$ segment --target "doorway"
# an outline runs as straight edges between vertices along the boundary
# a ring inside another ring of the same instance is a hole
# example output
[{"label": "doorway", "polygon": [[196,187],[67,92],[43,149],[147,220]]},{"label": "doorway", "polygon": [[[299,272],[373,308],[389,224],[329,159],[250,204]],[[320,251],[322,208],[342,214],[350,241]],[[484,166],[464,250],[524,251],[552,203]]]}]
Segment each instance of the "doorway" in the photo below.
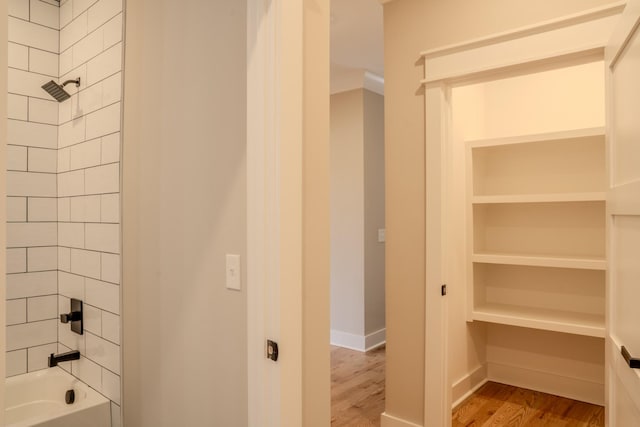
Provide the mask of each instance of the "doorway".
[{"label": "doorway", "polygon": [[365,0],[352,1],[332,0],[331,5],[330,165],[330,228],[331,290],[330,325],[332,405],[331,425],[379,425],[380,415],[384,411],[385,309],[385,224],[384,169],[384,100],[382,6],[376,2]]}]

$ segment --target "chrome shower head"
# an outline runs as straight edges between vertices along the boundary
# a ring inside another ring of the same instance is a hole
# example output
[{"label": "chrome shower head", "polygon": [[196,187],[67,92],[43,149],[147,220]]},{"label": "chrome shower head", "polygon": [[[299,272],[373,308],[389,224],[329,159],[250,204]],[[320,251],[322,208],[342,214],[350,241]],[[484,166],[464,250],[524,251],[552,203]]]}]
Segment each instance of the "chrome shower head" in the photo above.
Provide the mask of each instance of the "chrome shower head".
[{"label": "chrome shower head", "polygon": [[56,100],[59,102],[62,102],[70,98],[70,94],[64,90],[64,86],[70,83],[75,83],[78,88],[80,85],[80,78],[73,80],[69,80],[65,81],[61,86],[53,80],[41,86],[48,93]]}]

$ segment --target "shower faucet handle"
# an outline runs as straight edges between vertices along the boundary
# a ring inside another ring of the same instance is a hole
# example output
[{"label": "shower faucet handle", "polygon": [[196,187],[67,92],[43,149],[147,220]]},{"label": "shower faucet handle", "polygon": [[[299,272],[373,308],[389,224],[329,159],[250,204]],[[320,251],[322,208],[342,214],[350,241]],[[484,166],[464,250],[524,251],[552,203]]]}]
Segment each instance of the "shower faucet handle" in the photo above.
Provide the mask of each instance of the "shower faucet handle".
[{"label": "shower faucet handle", "polygon": [[71,321],[77,321],[82,319],[82,314],[83,313],[75,311],[77,312],[71,312],[67,314],[60,314],[60,319],[61,323],[68,323]]},{"label": "shower faucet handle", "polygon": [[70,312],[60,314],[60,321],[65,324],[70,323],[72,331],[78,334],[83,335],[83,305],[82,301],[77,299],[71,298],[70,303]]}]

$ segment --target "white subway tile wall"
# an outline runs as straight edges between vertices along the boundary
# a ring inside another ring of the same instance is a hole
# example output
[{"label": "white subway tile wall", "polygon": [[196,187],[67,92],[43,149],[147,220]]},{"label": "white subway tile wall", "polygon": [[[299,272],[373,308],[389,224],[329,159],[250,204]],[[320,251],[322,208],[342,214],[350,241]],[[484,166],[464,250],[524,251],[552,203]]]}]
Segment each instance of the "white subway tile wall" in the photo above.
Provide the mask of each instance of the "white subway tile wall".
[{"label": "white subway tile wall", "polygon": [[[49,353],[79,349],[82,355],[80,360],[59,365],[111,400],[112,426],[119,426],[121,385],[120,374],[120,150],[123,35],[122,0],[9,0],[8,91],[7,230],[7,375],[11,376],[46,368]],[[85,333],[81,336],[71,332],[69,326],[59,323],[58,315],[69,310],[70,297],[82,299],[85,304]],[[54,101],[40,86],[52,79],[61,82],[78,78],[82,79],[79,89],[73,83],[64,87],[72,97],[61,103]]]}]

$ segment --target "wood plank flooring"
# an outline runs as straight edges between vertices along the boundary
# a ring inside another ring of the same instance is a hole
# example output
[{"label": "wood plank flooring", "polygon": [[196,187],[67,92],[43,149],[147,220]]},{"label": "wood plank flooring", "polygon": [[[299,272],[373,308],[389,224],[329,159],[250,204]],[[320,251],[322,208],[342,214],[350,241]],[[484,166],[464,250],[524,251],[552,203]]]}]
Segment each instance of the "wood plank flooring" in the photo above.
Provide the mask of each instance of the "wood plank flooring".
[{"label": "wood plank flooring", "polygon": [[[453,411],[452,427],[604,427],[604,407],[502,384],[488,382]],[[367,353],[363,353],[338,347],[331,347],[331,382],[332,390],[331,427],[353,426],[358,427],[380,427],[380,414],[384,411],[385,401],[385,347]]]},{"label": "wood plank flooring", "polygon": [[574,427],[604,427],[604,408],[599,406],[543,393],[502,384],[488,382],[453,411],[452,427]]},{"label": "wood plank flooring", "polygon": [[385,350],[384,346],[366,353],[331,346],[331,394],[332,398],[331,413],[331,427],[351,426],[362,427],[380,426],[380,414],[384,411],[385,393]]}]

